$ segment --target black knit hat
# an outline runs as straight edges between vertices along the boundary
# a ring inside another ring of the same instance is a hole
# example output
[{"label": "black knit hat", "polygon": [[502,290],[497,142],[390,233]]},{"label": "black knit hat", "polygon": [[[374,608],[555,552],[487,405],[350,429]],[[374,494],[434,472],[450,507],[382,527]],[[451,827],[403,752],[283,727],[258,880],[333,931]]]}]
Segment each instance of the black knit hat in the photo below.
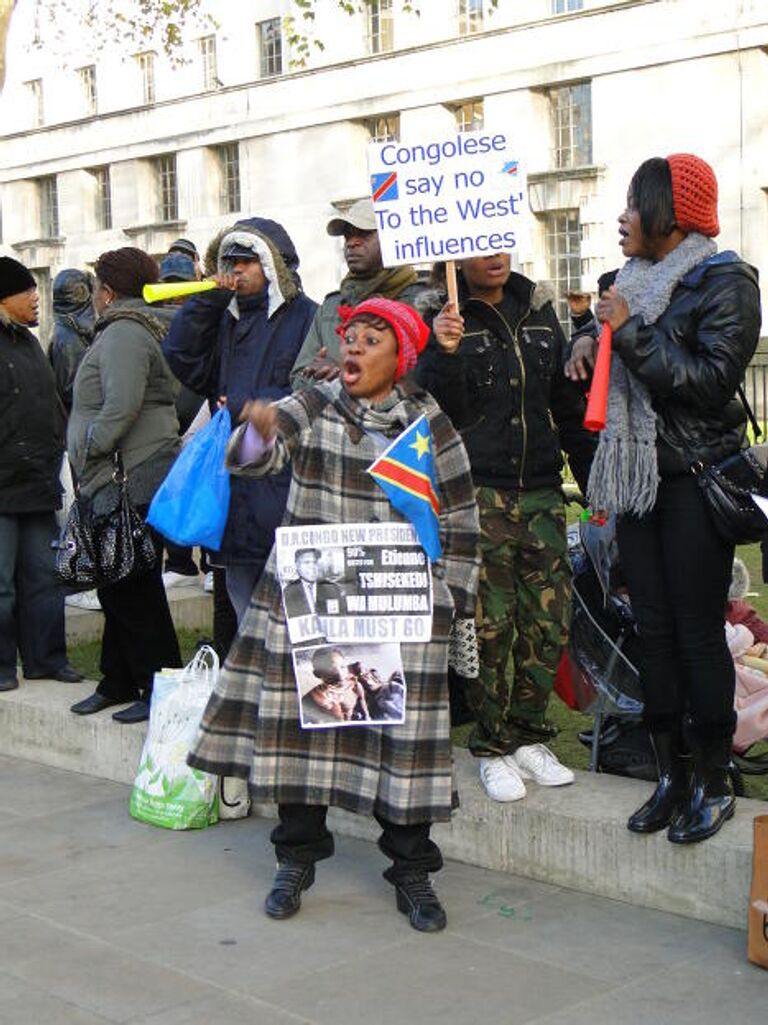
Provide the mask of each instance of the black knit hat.
[{"label": "black knit hat", "polygon": [[37,287],[37,283],[28,269],[21,262],[9,257],[0,257],[0,301],[10,296],[16,295]]}]

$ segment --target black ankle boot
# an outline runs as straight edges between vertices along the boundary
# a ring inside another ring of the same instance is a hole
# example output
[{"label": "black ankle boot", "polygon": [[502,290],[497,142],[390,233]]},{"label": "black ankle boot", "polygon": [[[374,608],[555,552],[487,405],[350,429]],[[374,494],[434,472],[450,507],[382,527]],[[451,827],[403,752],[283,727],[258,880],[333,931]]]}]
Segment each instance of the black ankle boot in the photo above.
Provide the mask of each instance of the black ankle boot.
[{"label": "black ankle boot", "polygon": [[627,827],[630,831],[647,834],[666,828],[686,802],[689,792],[689,785],[686,764],[680,752],[679,738],[674,733],[651,733],[651,739],[656,757],[659,779],[656,788],[647,801],[628,818]]},{"label": "black ankle boot", "polygon": [[445,912],[434,890],[426,872],[415,872],[389,879],[395,887],[397,909],[408,916],[411,927],[419,931],[432,932],[444,929],[447,921]]},{"label": "black ankle boot", "polygon": [[301,908],[301,893],[311,887],[315,879],[315,869],[313,864],[303,864],[295,862],[282,862],[278,867],[273,886],[265,901],[264,909],[268,916],[275,919],[284,919],[293,915]]},{"label": "black ankle boot", "polygon": [[673,821],[668,832],[668,838],[672,843],[685,844],[698,842],[713,836],[734,813],[735,801],[728,782],[729,767],[732,750],[731,738],[710,740],[703,744],[698,738],[692,738],[691,745],[694,768],[694,776],[691,797],[681,812]]}]

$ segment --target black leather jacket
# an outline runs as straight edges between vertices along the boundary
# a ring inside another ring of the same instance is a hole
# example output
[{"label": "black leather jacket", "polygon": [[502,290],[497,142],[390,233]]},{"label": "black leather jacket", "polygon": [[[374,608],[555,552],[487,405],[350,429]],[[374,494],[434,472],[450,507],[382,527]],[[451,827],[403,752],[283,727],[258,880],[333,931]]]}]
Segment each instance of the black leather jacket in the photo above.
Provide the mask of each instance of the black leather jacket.
[{"label": "black leather jacket", "polygon": [[757,271],[727,250],[700,264],[681,281],[672,296],[668,307],[654,325],[644,326],[640,317],[633,316],[613,334],[613,347],[627,366],[649,389],[657,416],[659,471],[663,477],[687,471],[692,461],[716,462],[738,450],[743,445],[746,416],[741,401],[734,397],[758,343],[761,318]]},{"label": "black leather jacket", "polygon": [[[460,295],[460,306],[466,330],[456,355],[446,355],[432,335],[416,367],[416,378],[434,397],[456,426],[468,451],[475,484],[515,490],[560,486],[563,463],[561,448],[568,453],[571,468],[580,487],[584,489],[597,438],[582,427],[585,405],[582,390],[564,377],[563,366],[566,341],[546,289],[513,272],[506,283],[504,298],[498,306]],[[437,309],[445,298],[439,297]]]}]

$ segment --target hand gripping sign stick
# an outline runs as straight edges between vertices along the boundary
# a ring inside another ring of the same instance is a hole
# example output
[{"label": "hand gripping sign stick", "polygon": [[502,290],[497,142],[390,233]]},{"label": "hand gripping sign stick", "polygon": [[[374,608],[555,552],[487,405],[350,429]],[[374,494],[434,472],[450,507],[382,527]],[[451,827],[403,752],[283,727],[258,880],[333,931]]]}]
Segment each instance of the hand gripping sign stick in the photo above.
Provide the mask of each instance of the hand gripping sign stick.
[{"label": "hand gripping sign stick", "polygon": [[586,410],[583,422],[584,428],[594,431],[602,431],[606,425],[606,419],[610,372],[612,340],[612,330],[609,323],[603,322],[598,344],[598,350],[593,372]]},{"label": "hand gripping sign stick", "polygon": [[149,303],[166,301],[175,298],[192,294],[219,287],[215,281],[207,280],[200,281],[168,282],[163,283],[147,284],[143,287],[142,295],[145,302]]}]

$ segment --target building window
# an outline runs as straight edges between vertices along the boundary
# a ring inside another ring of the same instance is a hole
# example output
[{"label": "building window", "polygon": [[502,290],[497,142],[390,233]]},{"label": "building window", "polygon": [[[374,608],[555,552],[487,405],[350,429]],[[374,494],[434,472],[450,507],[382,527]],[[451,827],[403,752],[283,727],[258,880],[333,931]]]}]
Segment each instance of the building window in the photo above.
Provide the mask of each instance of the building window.
[{"label": "building window", "polygon": [[239,161],[239,144],[235,142],[218,147],[218,156],[220,163],[221,179],[221,213],[233,213],[241,210],[240,174]]},{"label": "building window", "polygon": [[144,105],[149,105],[154,104],[156,100],[155,83],[155,52],[148,51],[138,54],[136,58],[138,64],[142,82],[142,101]]},{"label": "building window", "polygon": [[393,141],[399,141],[400,127],[400,115],[396,113],[384,115],[371,119],[366,122],[366,126],[368,130],[371,142],[381,143]]},{"label": "building window", "polygon": [[483,0],[458,0],[458,30],[460,36],[466,36],[482,32],[483,28]]},{"label": "building window", "polygon": [[158,198],[158,220],[162,222],[169,221],[174,221],[178,219],[178,202],[176,158],[175,154],[167,154],[156,158],[155,165],[157,178]]},{"label": "building window", "polygon": [[554,143],[553,166],[557,169],[561,169],[589,165],[592,161],[591,83],[584,82],[549,90],[549,97]]},{"label": "building window", "polygon": [[367,45],[369,54],[375,54],[392,51],[394,42],[394,30],[392,0],[369,0],[366,13],[367,23]]},{"label": "building window", "polygon": [[549,277],[555,290],[555,309],[567,337],[570,333],[569,309],[565,295],[570,288],[580,289],[581,263],[581,237],[578,210],[568,210],[554,211],[545,215],[546,251]]},{"label": "building window", "polygon": [[202,65],[203,90],[210,91],[216,89],[221,84],[219,80],[217,70],[216,47],[216,40],[214,35],[209,35],[199,39],[198,44]]},{"label": "building window", "polygon": [[259,67],[258,71],[259,77],[268,77],[282,74],[283,68],[281,23],[279,17],[257,23],[256,27],[257,37],[257,51],[259,59]]},{"label": "building window", "polygon": [[78,69],[86,115],[93,115],[97,113],[97,99],[96,68],[94,64]]},{"label": "building window", "polygon": [[90,169],[89,173],[95,178],[95,219],[97,230],[108,230],[112,228],[111,188],[110,175],[110,170],[107,166]]},{"label": "building window", "polygon": [[457,129],[461,132],[473,131],[482,129],[484,125],[484,107],[483,100],[472,100],[464,103],[454,109],[455,118]]},{"label": "building window", "polygon": [[33,127],[41,127],[44,123],[43,80],[38,78],[25,83],[29,93],[31,103],[32,119]]},{"label": "building window", "polygon": [[557,14],[580,10],[583,8],[583,0],[552,0],[552,13]]},{"label": "building window", "polygon": [[40,229],[42,238],[57,238],[59,234],[59,217],[57,183],[56,176],[49,176],[38,179],[39,202],[40,212]]}]

